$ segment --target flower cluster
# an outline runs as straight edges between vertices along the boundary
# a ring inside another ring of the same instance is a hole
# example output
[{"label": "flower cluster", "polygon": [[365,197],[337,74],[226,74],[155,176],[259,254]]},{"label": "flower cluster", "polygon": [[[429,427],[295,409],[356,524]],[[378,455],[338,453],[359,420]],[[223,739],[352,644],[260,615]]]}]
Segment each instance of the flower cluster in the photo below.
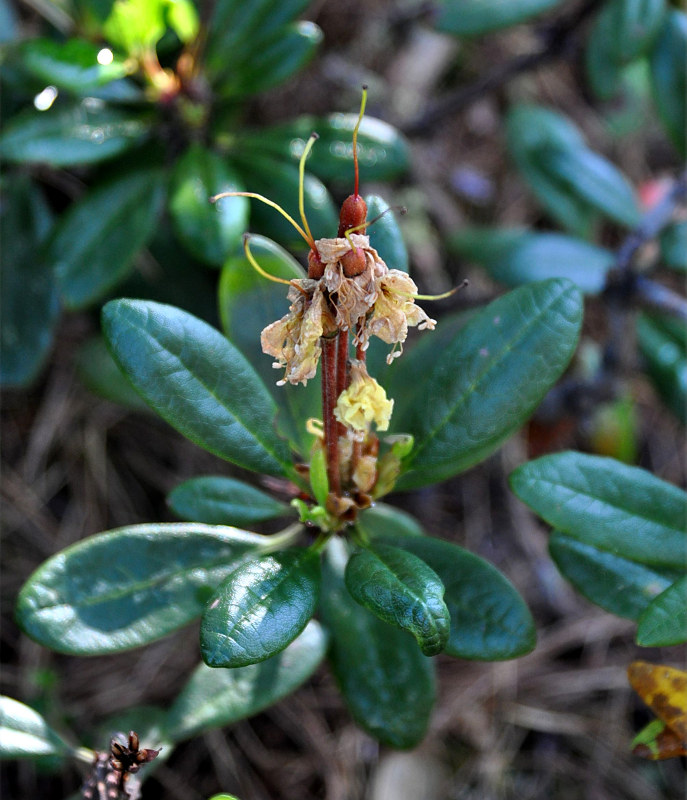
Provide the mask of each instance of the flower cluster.
[{"label": "flower cluster", "polygon": [[[410,326],[416,326],[420,329],[434,329],[436,323],[413,301],[417,293],[417,286],[406,273],[396,269],[390,269],[370,245],[368,235],[351,234],[347,237],[318,240],[315,244],[324,269],[322,277],[317,280],[309,278],[292,281],[288,296],[292,303],[286,315],[263,330],[261,340],[263,351],[276,359],[275,367],[286,369],[281,383],[305,383],[315,375],[321,352],[320,338],[335,334],[338,330],[355,332],[353,343],[365,351],[372,335],[395,347],[387,358],[388,363],[400,353]],[[364,254],[365,267],[360,274],[347,278],[342,259],[353,250]]]}]

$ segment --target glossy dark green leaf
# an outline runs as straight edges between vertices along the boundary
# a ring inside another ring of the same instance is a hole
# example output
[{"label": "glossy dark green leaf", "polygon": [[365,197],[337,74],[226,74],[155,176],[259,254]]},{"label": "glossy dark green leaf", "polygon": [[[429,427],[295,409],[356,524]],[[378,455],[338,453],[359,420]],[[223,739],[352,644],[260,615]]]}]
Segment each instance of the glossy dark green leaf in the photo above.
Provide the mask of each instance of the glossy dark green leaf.
[{"label": "glossy dark green leaf", "polygon": [[[498,299],[475,315],[436,359],[412,358],[412,351],[395,364],[388,396],[399,397],[392,420],[394,430],[413,434],[416,446],[404,463],[407,473],[401,477],[397,488],[407,489],[434,483],[456,474],[483,460],[517,430],[531,414],[566,367],[576,348],[582,317],[582,297],[570,282],[556,279],[521,287]],[[393,388],[410,379],[423,390],[405,398]]]},{"label": "glossy dark green leaf", "polygon": [[60,755],[69,753],[71,749],[36,710],[18,701],[6,696],[0,696],[0,759],[32,758],[37,756]]},{"label": "glossy dark green leaf", "polygon": [[149,130],[149,122],[145,117],[105,105],[99,100],[86,98],[78,104],[62,104],[59,100],[46,111],[31,110],[21,113],[8,122],[0,138],[0,156],[9,162],[43,164],[58,167],[92,163],[111,158],[140,143]]},{"label": "glossy dark green leaf", "polygon": [[[250,151],[257,154],[268,153],[279,159],[298,161],[312,132],[317,132],[319,136],[307,161],[307,170],[326,181],[336,181],[350,186],[352,192],[354,179],[352,134],[358,119],[358,114],[335,113],[324,117],[302,116],[294,121],[238,135],[236,139],[236,151]],[[408,144],[400,132],[384,121],[371,117],[363,117],[358,134],[358,153],[361,181],[385,180],[395,177],[407,169],[409,158]]]},{"label": "glossy dark green leaf", "polygon": [[618,616],[637,620],[655,597],[668,588],[679,575],[673,570],[643,565],[613,553],[599,549],[556,530],[552,535],[549,546],[551,555],[561,573],[580,593],[593,603]]},{"label": "glossy dark green leaf", "polygon": [[484,265],[491,276],[510,287],[548,278],[566,278],[576,283],[579,289],[585,293],[596,294],[605,286],[606,274],[616,260],[612,252],[579,239],[556,233],[527,233],[520,230],[484,228],[461,231],[452,237],[451,246],[456,252]]},{"label": "glossy dark green leaf", "polygon": [[309,678],[324,657],[327,642],[325,633],[316,621],[311,620],[300,635],[280,653],[258,664],[232,669],[212,669],[203,664],[198,667],[169,709],[166,728],[171,739],[178,741],[195,736],[206,730],[226,726],[253,715],[283,698]]},{"label": "glossy dark green leaf", "polygon": [[673,224],[666,228],[660,236],[661,254],[662,258],[666,265],[681,272],[687,272],[687,221],[681,221]]},{"label": "glossy dark green leaf", "polygon": [[590,233],[594,215],[588,203],[570,191],[570,186],[550,171],[540,157],[545,150],[576,150],[587,149],[584,140],[578,129],[562,115],[545,108],[531,105],[519,105],[512,109],[506,119],[506,132],[508,149],[518,168],[531,189],[550,214],[575,234],[586,238]]},{"label": "glossy dark green leaf", "polygon": [[215,329],[188,313],[174,307],[152,302],[129,300],[114,300],[103,308],[103,330],[114,357],[134,386],[155,411],[185,436],[211,452],[248,469],[280,476],[287,474],[291,456],[286,445],[272,428],[277,408],[265,387],[248,362],[232,344]]},{"label": "glossy dark green leaf", "polygon": [[301,14],[309,6],[309,0],[252,0],[248,3],[237,0],[218,0],[212,7],[211,15],[207,28],[206,60],[211,77],[215,78],[250,67],[250,60],[258,53],[266,40],[271,40],[278,31]]},{"label": "glossy dark green leaf", "polygon": [[241,526],[246,526],[289,513],[289,506],[274,499],[269,495],[242,481],[224,476],[205,476],[188,480],[177,486],[167,497],[167,501],[173,512],[183,519],[197,521],[210,524],[227,524]]},{"label": "glossy dark green leaf", "polygon": [[50,263],[46,260],[43,244],[52,226],[52,215],[41,193],[26,176],[8,177],[3,181],[3,201],[0,210],[0,238],[2,242],[2,269],[0,277],[0,381],[3,386],[23,387],[35,378],[44,363],[52,343],[59,312],[59,296]]},{"label": "glossy dark green leaf", "polygon": [[435,698],[435,680],[432,660],[422,655],[414,639],[406,632],[386,624],[354,601],[345,586],[343,576],[348,555],[342,542],[333,540],[329,543],[325,565],[321,607],[324,620],[331,634],[330,662],[348,707],[356,721],[374,737],[395,748],[411,748],[425,736]]},{"label": "glossy dark green leaf", "polygon": [[651,602],[639,619],[637,633],[637,643],[642,646],[649,647],[671,646],[681,644],[687,641],[687,576],[683,576],[666,589]]},{"label": "glossy dark green leaf", "polygon": [[[298,192],[299,178],[297,166],[272,158],[246,152],[232,155],[235,164],[241,173],[247,190],[264,195],[281,206],[296,220],[300,220],[298,205]],[[311,174],[306,173],[304,187],[304,202],[306,215],[314,238],[331,238],[338,230],[338,215],[330,195],[322,182]],[[268,235],[290,250],[303,250],[309,247],[289,222],[273,209],[254,199],[251,205],[251,228]]]},{"label": "glossy dark green leaf", "polygon": [[138,253],[152,237],[162,209],[164,194],[164,175],[159,170],[141,170],[124,175],[94,189],[85,195],[62,216],[55,230],[48,248],[47,255],[53,265],[64,304],[71,309],[81,309],[102,298],[128,274]]},{"label": "glossy dark green leaf", "polygon": [[574,452],[567,452],[545,456],[524,464],[514,471],[510,478],[511,487],[518,497],[555,528],[583,543],[642,564],[679,568],[683,565],[687,546],[687,494],[678,488],[637,467],[631,467],[613,459]]},{"label": "glossy dark green leaf", "polygon": [[515,2],[503,2],[503,0],[437,0],[437,13],[433,23],[438,30],[460,36],[478,36],[494,30],[510,27],[550,10],[560,4],[562,0],[519,0]]},{"label": "glossy dark green leaf", "polygon": [[261,38],[256,44],[256,48],[250,57],[238,69],[225,74],[222,81],[218,83],[217,91],[224,98],[237,97],[264,91],[278,85],[305,66],[313,57],[323,38],[322,30],[312,22],[298,21],[287,25],[268,39]]},{"label": "glossy dark green leaf", "polygon": [[452,543],[425,536],[406,536],[399,538],[393,532],[383,538],[419,557],[438,575],[445,587],[444,601],[449,610],[451,622],[449,640],[444,652],[454,657],[477,660],[499,660],[515,658],[530,652],[536,644],[536,633],[533,620],[525,602],[507,578],[487,561]]},{"label": "glossy dark green leaf", "polygon": [[371,245],[390,269],[398,269],[408,273],[409,257],[394,211],[388,211],[389,205],[384,199],[377,195],[367,195],[365,199],[368,209],[367,219],[371,221],[383,213],[384,215],[367,229]]},{"label": "glossy dark green leaf", "polygon": [[224,198],[213,205],[209,201],[210,196],[229,191],[243,191],[244,187],[232,169],[216,154],[200,144],[193,144],[175,164],[172,174],[168,204],[175,232],[188,251],[201,261],[216,266],[221,266],[229,254],[239,244],[248,224],[249,206],[247,198],[243,197]]},{"label": "glossy dark green leaf", "polygon": [[641,314],[637,321],[637,332],[639,348],[645,363],[646,371],[664,402],[683,423],[687,423],[687,356],[684,330],[679,323],[674,324],[674,320],[662,316]]},{"label": "glossy dark green leaf", "polygon": [[628,181],[616,167],[603,157],[585,147],[569,148],[553,147],[543,147],[536,157],[539,163],[557,184],[567,188],[570,194],[575,195],[600,213],[621,224],[631,227],[639,224],[640,212],[634,192]]},{"label": "glossy dark green leaf", "polygon": [[[252,364],[267,386],[277,406],[276,423],[279,430],[290,439],[295,449],[306,455],[312,438],[306,431],[305,422],[308,418],[321,416],[320,374],[305,385],[275,385],[282,375],[272,367],[274,359],[261,351],[260,334],[264,327],[286,315],[291,301],[287,300],[287,286],[269,281],[255,271],[248,261],[242,247],[227,259],[221,274],[219,293],[219,303],[223,329],[228,337]],[[299,263],[286,251],[274,242],[261,236],[253,236],[250,240],[251,251],[260,266],[269,274],[284,279],[302,278],[306,275]]]},{"label": "glossy dark green leaf", "polygon": [[140,411],[151,412],[150,408],[132,386],[112,357],[102,336],[94,336],[83,343],[76,353],[75,364],[79,378],[90,391],[104,398],[120,405]]},{"label": "glossy dark green leaf", "polygon": [[662,28],[651,53],[650,60],[653,95],[659,116],[670,138],[681,154],[685,154],[685,131],[687,127],[687,78],[684,66],[687,58],[687,13],[672,8],[667,14]]},{"label": "glossy dark green leaf", "polygon": [[123,60],[114,57],[110,64],[99,64],[98,57],[101,47],[84,39],[72,39],[62,42],[52,39],[38,38],[26,41],[21,45],[20,56],[21,64],[32,76],[58,88],[82,94],[126,75],[129,70]]},{"label": "glossy dark green leaf", "polygon": [[385,622],[407,631],[413,635],[425,656],[436,655],[444,649],[448,640],[450,619],[448,610],[443,600],[444,587],[436,573],[421,560],[412,554],[389,545],[374,543],[369,548],[355,552],[348,561],[345,572],[345,584],[354,599]]},{"label": "glossy dark green leaf", "polygon": [[23,630],[36,641],[57,651],[77,655],[94,655],[123,651],[151,642],[186,624],[200,614],[216,586],[235,568],[236,562],[268,545],[270,538],[228,527],[186,523],[136,525],[117,529],[82,540],[50,558],[31,575],[18,597],[16,617]]},{"label": "glossy dark green leaf", "polygon": [[424,532],[416,519],[406,512],[387,504],[377,503],[363,512],[360,516],[357,524],[364,534],[373,539],[388,536],[423,536]]},{"label": "glossy dark green leaf", "polygon": [[220,586],[208,604],[201,623],[200,641],[203,660],[210,667],[244,667],[264,661],[280,652],[301,633],[313,615],[318,602],[321,577],[319,554],[309,549],[294,548],[258,558],[242,564]]}]

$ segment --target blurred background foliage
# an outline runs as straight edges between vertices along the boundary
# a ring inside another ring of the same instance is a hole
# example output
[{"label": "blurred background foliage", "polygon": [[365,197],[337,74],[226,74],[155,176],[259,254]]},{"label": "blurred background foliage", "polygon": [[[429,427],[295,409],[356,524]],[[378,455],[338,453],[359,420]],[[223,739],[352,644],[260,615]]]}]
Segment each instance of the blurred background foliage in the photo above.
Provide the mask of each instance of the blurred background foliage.
[{"label": "blurred background foliage", "polygon": [[[0,0],[2,315],[3,442],[6,549],[5,613],[9,616],[19,584],[47,555],[95,530],[165,516],[164,497],[178,480],[217,466],[149,418],[91,397],[76,380],[130,409],[137,402],[96,333],[98,308],[113,296],[144,297],[174,303],[213,323],[240,328],[231,291],[244,230],[254,231],[301,255],[292,230],[268,209],[239,197],[211,207],[208,196],[231,188],[262,192],[297,215],[297,160],[311,131],[321,134],[307,165],[306,206],[315,237],[334,235],[338,202],[352,189],[351,136],[361,83],[370,85],[370,101],[359,139],[363,191],[410,210],[400,223],[414,276],[424,291],[441,292],[468,276],[471,288],[438,305],[438,335],[461,326],[472,311],[508,287],[553,276],[571,278],[587,295],[585,332],[574,363],[519,439],[462,479],[398,499],[435,533],[459,542],[503,567],[534,609],[541,635],[536,652],[513,665],[440,664],[443,692],[427,743],[418,756],[382,753],[344,716],[327,675],[262,717],[182,748],[151,779],[151,796],[201,798],[223,786],[246,798],[587,797],[585,785],[601,800],[660,800],[678,795],[683,777],[679,764],[637,766],[625,752],[638,711],[628,692],[623,670],[633,653],[632,624],[599,611],[570,593],[546,557],[547,537],[507,492],[505,474],[525,459],[568,447],[616,457],[679,485],[686,482],[681,450],[687,388],[684,279],[687,264],[685,133],[687,18],[679,3],[666,0],[369,0],[318,0],[198,0]],[[45,652],[20,637],[11,621],[4,630],[7,693],[27,699],[58,727],[86,731],[116,707],[126,686],[130,704],[164,701],[185,682],[197,650],[193,632],[161,643],[132,665],[132,656],[105,657],[83,663]],[[77,786],[73,774],[21,768],[8,779],[19,796],[65,797]],[[405,247],[396,247],[398,226],[391,217],[376,235],[386,239],[390,266],[405,268]]]}]

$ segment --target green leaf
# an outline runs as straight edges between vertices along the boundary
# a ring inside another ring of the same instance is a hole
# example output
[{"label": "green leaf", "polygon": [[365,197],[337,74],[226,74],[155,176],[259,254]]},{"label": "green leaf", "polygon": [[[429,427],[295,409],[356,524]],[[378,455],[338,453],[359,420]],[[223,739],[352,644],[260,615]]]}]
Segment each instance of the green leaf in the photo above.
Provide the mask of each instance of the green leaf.
[{"label": "green leaf", "polygon": [[44,562],[29,578],[18,598],[16,617],[23,630],[36,641],[59,652],[77,655],[98,655],[123,651],[157,640],[199,616],[216,586],[249,554],[269,545],[269,538],[228,527],[186,523],[131,525],[90,537],[71,546]]},{"label": "green leaf", "polygon": [[551,555],[561,573],[580,593],[593,603],[618,616],[637,620],[655,597],[665,590],[678,577],[674,570],[643,565],[581,541],[559,531],[554,531],[550,540],[549,547]]},{"label": "green leaf", "polygon": [[[295,219],[299,220],[298,197],[299,176],[297,166],[270,157],[244,152],[231,154],[235,165],[244,178],[244,183],[249,191],[265,195],[284,209]],[[338,230],[338,216],[330,195],[322,182],[306,172],[304,186],[304,201],[306,214],[315,239],[330,237]],[[307,245],[290,223],[274,210],[257,201],[253,201],[251,208],[251,225],[268,235],[290,250],[303,250]]]},{"label": "green leaf", "polygon": [[81,309],[101,299],[128,274],[138,253],[153,236],[161,212],[164,195],[164,176],[160,170],[139,170],[115,179],[92,190],[71,207],[59,220],[48,248],[48,257],[53,265],[64,304],[71,309]]},{"label": "green leaf", "polygon": [[299,635],[313,615],[318,601],[321,577],[319,555],[310,549],[294,548],[252,560],[241,565],[223,582],[210,601],[202,618],[200,638],[203,660],[211,667],[242,667],[261,662],[280,652]]},{"label": "green leaf", "polygon": [[448,610],[443,600],[444,587],[436,573],[414,555],[389,545],[374,543],[371,547],[354,553],[348,561],[345,572],[345,583],[353,598],[385,622],[407,631],[413,635],[425,656],[436,655],[444,649],[448,640],[450,619]]},{"label": "green leaf", "polygon": [[687,14],[676,9],[671,9],[666,16],[664,24],[656,41],[650,57],[651,74],[654,100],[661,120],[670,138],[680,153],[685,155],[685,130],[687,126],[687,79],[684,66],[687,56]]},{"label": "green leaf", "polygon": [[666,10],[666,0],[611,0],[603,6],[602,13],[607,14],[609,19],[609,31],[614,32],[609,42],[612,58],[617,64],[626,64],[643,56],[649,51],[662,26]]},{"label": "green leaf", "polygon": [[596,18],[588,38],[585,53],[585,62],[587,77],[593,92],[600,100],[609,100],[620,93],[622,82],[622,67],[615,58],[613,19],[610,2],[605,2]]},{"label": "green leaf", "polygon": [[383,622],[353,600],[345,586],[343,578],[347,555],[343,541],[333,540],[328,544],[322,595],[322,614],[332,638],[329,656],[333,670],[347,705],[356,721],[373,736],[384,743],[397,748],[410,748],[419,743],[426,733],[435,697],[434,663],[420,652],[414,639],[406,632]]},{"label": "green leaf", "polygon": [[[415,438],[416,447],[404,463],[407,473],[401,477],[397,488],[408,489],[438,482],[467,469],[487,457],[523,424],[563,372],[575,350],[582,318],[582,299],[576,288],[567,281],[552,280],[522,287],[495,301],[475,315],[436,359],[412,358],[412,352],[395,365],[389,395],[398,399],[392,424],[395,430],[411,433]],[[409,379],[423,390],[405,398],[393,388]]]},{"label": "green leaf", "polygon": [[364,535],[374,539],[393,534],[395,536],[423,536],[424,532],[416,519],[406,512],[392,506],[382,503],[378,503],[361,513],[357,525],[362,531]]},{"label": "green leaf", "polygon": [[687,221],[681,221],[673,224],[667,227],[660,236],[661,256],[667,266],[684,273],[687,272]]},{"label": "green leaf", "polygon": [[222,80],[218,82],[217,91],[224,98],[237,97],[261,92],[276,86],[304,67],[313,57],[323,38],[323,33],[316,24],[306,21],[298,21],[290,24],[279,30],[269,39],[262,38],[255,43],[255,49],[251,57],[241,64],[239,69],[224,74]]},{"label": "green leaf", "polygon": [[550,10],[560,4],[562,0],[519,0],[515,2],[505,2],[501,0],[437,0],[437,14],[433,22],[434,27],[443,32],[460,36],[478,36],[494,30],[510,27]]},{"label": "green leaf", "polygon": [[155,411],[190,440],[220,457],[252,470],[280,476],[286,475],[290,468],[290,455],[287,447],[273,429],[276,406],[252,367],[233,345],[214,328],[180,309],[158,303],[132,300],[114,300],[103,308],[103,330],[115,359],[138,391]]},{"label": "green leaf", "polygon": [[131,385],[110,354],[102,336],[96,335],[85,341],[77,351],[75,361],[78,377],[90,391],[114,403],[139,411],[151,412],[150,408]]},{"label": "green leaf", "polygon": [[397,221],[393,211],[387,211],[390,207],[383,198],[377,195],[367,195],[365,199],[368,209],[367,219],[372,220],[384,213],[367,231],[370,238],[370,244],[377,252],[390,269],[398,269],[408,273],[409,265],[409,256]]},{"label": "green leaf", "polygon": [[222,476],[208,476],[190,479],[179,485],[168,495],[167,501],[173,512],[183,519],[199,521],[210,524],[227,524],[239,526],[246,526],[290,513],[289,506],[275,500],[269,495],[248,484],[236,479]]},{"label": "green leaf", "polygon": [[673,320],[665,316],[641,314],[637,320],[637,332],[639,348],[645,363],[646,371],[664,402],[683,423],[687,423],[687,355],[684,331],[679,324],[673,325]]},{"label": "green leaf", "polygon": [[213,5],[209,22],[206,27],[207,34],[206,59],[209,73],[213,78],[232,72],[239,72],[246,66],[250,67],[250,61],[261,49],[265,41],[269,40],[288,23],[292,21],[308,7],[310,0],[252,0],[248,3],[237,0],[219,0]]},{"label": "green leaf", "polygon": [[510,483],[516,495],[555,528],[581,542],[643,564],[678,568],[683,565],[687,543],[687,495],[680,489],[639,468],[626,465],[613,459],[574,452],[566,452],[545,456],[522,465],[511,474]]},{"label": "green leaf", "polygon": [[186,43],[192,40],[197,34],[199,23],[195,7],[190,0],[116,0],[108,17],[103,26],[103,33],[111,43],[123,49],[127,54],[140,58],[143,54],[154,51],[155,46],[163,36],[168,26],[174,31],[182,42]]},{"label": "green leaf", "polygon": [[569,185],[562,183],[547,167],[540,157],[543,150],[576,150],[587,149],[584,140],[577,128],[562,115],[545,108],[525,104],[513,107],[506,119],[506,133],[508,149],[519,170],[540,202],[552,216],[577,235],[586,238],[590,233],[594,214],[588,203],[575,194],[571,193]]},{"label": "green leaf", "polygon": [[324,657],[326,648],[326,635],[318,623],[312,619],[300,635],[280,653],[258,664],[232,669],[212,669],[203,664],[198,667],[169,709],[166,728],[173,741],[180,741],[197,735],[208,729],[223,727],[255,714],[289,694],[310,677]]},{"label": "green leaf", "polygon": [[121,60],[115,57],[111,64],[99,64],[98,54],[102,48],[98,45],[83,39],[72,39],[62,42],[51,39],[40,38],[26,41],[21,46],[19,54],[21,65],[34,77],[50,85],[79,94],[83,94],[128,74],[130,68]]},{"label": "green leaf", "polygon": [[452,249],[473,261],[483,264],[491,276],[502,283],[512,286],[550,278],[566,278],[577,284],[580,290],[589,294],[597,294],[604,288],[607,274],[615,259],[612,252],[579,239],[556,233],[527,233],[518,229],[483,228],[462,230],[451,238]]},{"label": "green leaf", "polygon": [[457,545],[430,537],[406,536],[399,539],[393,530],[383,538],[422,559],[439,577],[445,587],[444,601],[450,614],[450,629],[449,640],[444,652],[448,655],[460,658],[491,661],[515,658],[530,652],[536,644],[536,633],[532,617],[523,599],[507,578],[491,564]]},{"label": "green leaf", "polygon": [[17,115],[7,124],[0,138],[0,156],[8,162],[42,164],[59,167],[93,163],[111,158],[140,143],[149,130],[149,120],[128,110],[114,108],[92,98],[86,98],[78,104],[63,105],[59,100],[45,111],[28,110]]},{"label": "green leaf", "polygon": [[43,717],[32,708],[9,697],[0,696],[0,759],[10,759],[67,754],[72,750],[47,723]]},{"label": "green leaf", "polygon": [[50,264],[45,258],[43,243],[52,225],[52,215],[41,193],[26,176],[6,177],[3,183],[4,195],[12,202],[3,202],[0,212],[0,239],[2,243],[3,266],[0,275],[0,380],[3,386],[21,387],[30,383],[40,371],[52,344],[59,313],[59,297]]},{"label": "green leaf", "polygon": [[[263,353],[259,337],[263,328],[287,313],[290,303],[287,299],[288,287],[267,280],[252,268],[242,248],[227,259],[221,274],[219,293],[219,303],[223,329],[228,337],[252,364],[267,386],[277,406],[276,423],[279,430],[288,437],[294,449],[305,455],[309,450],[312,437],[306,431],[305,422],[308,418],[321,416],[321,383],[319,375],[305,386],[275,385],[281,375],[272,368],[273,358]],[[286,280],[304,278],[306,273],[297,261],[279,245],[262,236],[252,236],[250,240],[251,251],[260,266],[269,274]]]},{"label": "green leaf", "polygon": [[193,144],[176,163],[172,173],[169,202],[169,210],[175,231],[180,240],[193,256],[206,263],[220,267],[239,242],[248,225],[249,205],[247,198],[243,197],[224,198],[213,205],[209,201],[210,197],[223,192],[245,190],[238,178],[220,157],[200,144]]},{"label": "green leaf", "polygon": [[628,181],[616,167],[603,157],[586,148],[562,148],[553,146],[542,148],[536,156],[538,161],[555,182],[593,208],[618,223],[631,227],[638,224],[641,216],[634,192]]},{"label": "green leaf", "polygon": [[687,576],[683,576],[654,599],[650,603],[639,619],[637,634],[637,642],[640,646],[649,647],[657,647],[677,645],[687,641],[687,605],[685,601],[687,594]]},{"label": "green leaf", "polygon": [[[317,131],[319,137],[307,161],[307,170],[325,181],[337,181],[352,185],[354,176],[352,134],[358,119],[358,114],[337,113],[322,117],[303,115],[297,120],[237,135],[234,146],[235,152],[251,152],[255,154],[269,154],[281,160],[290,159],[297,162],[300,158],[310,134]],[[358,134],[358,154],[361,179],[365,181],[386,180],[397,176],[406,170],[409,162],[409,151],[407,142],[399,131],[384,121],[366,115],[361,122]]]}]

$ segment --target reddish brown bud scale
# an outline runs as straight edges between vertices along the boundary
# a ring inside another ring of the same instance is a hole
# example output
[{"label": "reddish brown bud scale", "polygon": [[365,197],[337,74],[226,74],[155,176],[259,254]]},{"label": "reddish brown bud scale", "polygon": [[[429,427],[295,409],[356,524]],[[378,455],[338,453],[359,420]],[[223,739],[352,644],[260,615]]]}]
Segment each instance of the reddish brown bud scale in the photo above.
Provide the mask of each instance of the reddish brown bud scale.
[{"label": "reddish brown bud scale", "polygon": [[324,274],[324,265],[319,254],[316,250],[311,250],[308,255],[308,277],[315,280],[319,280]]},{"label": "reddish brown bud scale", "polygon": [[353,228],[357,228],[356,233],[365,234],[365,228],[359,226],[364,226],[366,222],[367,212],[367,205],[364,199],[360,195],[352,194],[347,197],[342,205],[340,213],[340,221],[338,233],[338,237],[343,237],[347,231]]}]

